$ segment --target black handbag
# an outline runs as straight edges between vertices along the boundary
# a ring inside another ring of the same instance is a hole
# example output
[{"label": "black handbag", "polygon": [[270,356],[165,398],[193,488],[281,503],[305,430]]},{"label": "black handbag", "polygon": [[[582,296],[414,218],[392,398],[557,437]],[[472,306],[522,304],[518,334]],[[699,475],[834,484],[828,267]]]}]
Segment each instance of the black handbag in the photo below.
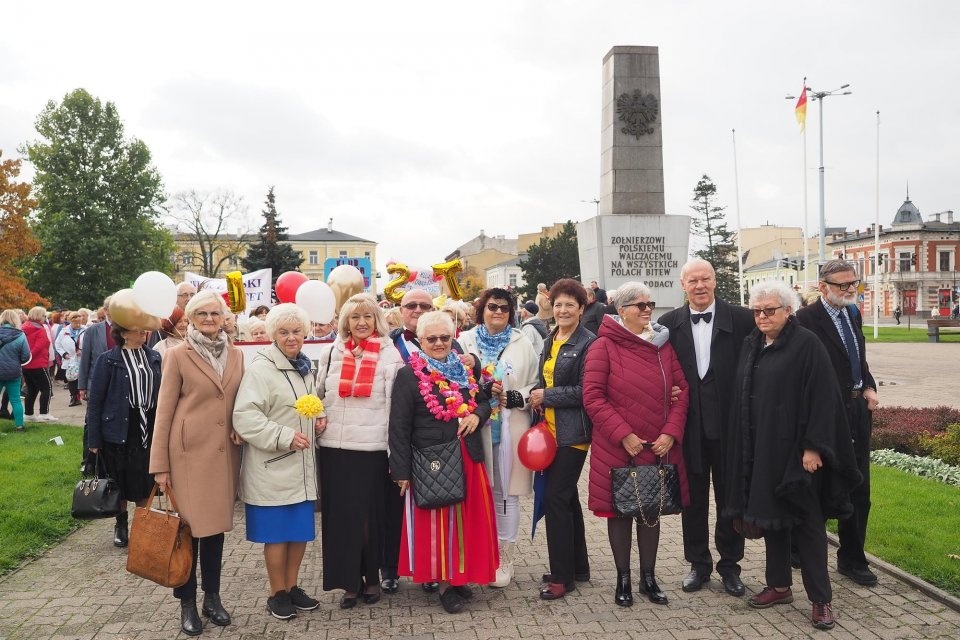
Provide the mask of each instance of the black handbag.
[{"label": "black handbag", "polygon": [[460,437],[446,443],[429,446],[421,449],[413,448],[412,463],[412,489],[416,506],[425,509],[434,509],[462,502],[465,498],[465,478]]},{"label": "black handbag", "polygon": [[662,456],[655,465],[635,465],[632,460],[628,467],[611,468],[613,508],[621,516],[638,518],[646,527],[653,527],[658,524],[661,516],[681,513],[680,484],[676,464],[665,464]]},{"label": "black handbag", "polygon": [[72,517],[79,519],[97,519],[113,517],[121,513],[122,505],[119,486],[111,477],[99,477],[100,472],[99,455],[94,466],[94,478],[81,479],[74,488],[71,512]]}]

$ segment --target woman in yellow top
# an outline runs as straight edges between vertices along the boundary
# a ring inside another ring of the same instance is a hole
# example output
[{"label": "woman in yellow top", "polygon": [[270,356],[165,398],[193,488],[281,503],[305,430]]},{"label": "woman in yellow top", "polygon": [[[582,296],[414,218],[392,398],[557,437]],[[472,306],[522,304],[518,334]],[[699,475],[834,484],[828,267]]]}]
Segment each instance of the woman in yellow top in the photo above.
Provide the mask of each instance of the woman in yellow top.
[{"label": "woman in yellow top", "polygon": [[544,586],[540,589],[540,597],[545,600],[560,599],[575,587],[575,581],[589,581],[590,574],[582,513],[577,486],[591,440],[592,424],[584,409],[582,401],[582,385],[585,355],[596,336],[579,324],[587,301],[586,289],[579,281],[563,278],[554,284],[549,294],[557,327],[546,340],[540,362],[540,379],[538,387],[531,392],[530,402],[533,409],[542,409],[548,428],[556,435],[558,447],[555,459],[547,469],[544,501],[550,573],[543,575]]}]

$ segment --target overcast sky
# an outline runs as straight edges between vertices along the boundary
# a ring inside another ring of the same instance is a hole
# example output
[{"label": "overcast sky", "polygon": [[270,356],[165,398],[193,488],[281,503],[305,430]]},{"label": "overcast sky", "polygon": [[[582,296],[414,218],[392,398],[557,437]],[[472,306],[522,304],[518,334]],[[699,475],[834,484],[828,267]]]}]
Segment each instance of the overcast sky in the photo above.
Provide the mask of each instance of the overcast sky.
[{"label": "overcast sky", "polygon": [[[336,230],[379,242],[380,271],[390,258],[417,266],[431,265],[480,232],[512,236],[569,219],[578,221],[594,216],[600,169],[601,58],[615,45],[659,46],[667,213],[686,214],[696,180],[705,173],[715,180],[731,226],[736,224],[732,130],[736,128],[741,223],[800,226],[803,217],[802,138],[787,94],[799,94],[804,75],[813,89],[828,90],[849,82],[854,94],[825,100],[826,224],[863,229],[876,218],[877,109],[880,114],[880,221],[887,225],[904,198],[906,188],[926,219],[945,209],[960,211],[960,98],[960,3],[950,0],[907,3],[901,0],[774,2],[509,1],[437,2],[343,2],[19,2],[5,6],[0,34],[0,149],[10,158],[22,142],[35,139],[34,121],[45,104],[80,86],[117,106],[128,134],[146,141],[169,195],[187,189],[230,189],[243,196],[256,226],[268,185],[275,185],[279,214],[292,234],[323,227],[331,216]],[[815,232],[818,213],[818,104],[808,106],[808,185],[810,226]]]}]

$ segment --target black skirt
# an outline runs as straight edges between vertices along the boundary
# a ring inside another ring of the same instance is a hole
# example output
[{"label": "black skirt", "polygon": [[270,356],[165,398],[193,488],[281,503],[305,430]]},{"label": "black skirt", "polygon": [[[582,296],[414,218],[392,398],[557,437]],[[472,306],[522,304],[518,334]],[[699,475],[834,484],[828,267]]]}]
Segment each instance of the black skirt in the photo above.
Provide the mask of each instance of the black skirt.
[{"label": "black skirt", "polygon": [[148,473],[150,458],[150,445],[152,439],[155,413],[155,409],[148,412],[148,447],[142,447],[142,436],[139,423],[139,410],[131,408],[128,419],[128,430],[126,444],[104,443],[103,450],[103,459],[108,475],[118,483],[122,499],[135,502],[147,499],[154,484],[153,476]]},{"label": "black skirt", "polygon": [[356,592],[362,579],[368,586],[378,585],[385,510],[384,494],[388,471],[387,453],[383,451],[369,452],[320,447],[317,452],[320,480],[320,497],[323,561],[323,589],[327,591],[337,589]]}]

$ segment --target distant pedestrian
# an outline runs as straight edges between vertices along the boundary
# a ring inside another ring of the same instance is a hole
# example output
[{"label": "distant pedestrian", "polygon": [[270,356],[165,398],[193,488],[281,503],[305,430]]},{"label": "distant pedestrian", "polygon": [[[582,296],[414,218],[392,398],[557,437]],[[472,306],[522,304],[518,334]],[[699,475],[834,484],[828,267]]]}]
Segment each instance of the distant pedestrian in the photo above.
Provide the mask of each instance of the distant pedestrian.
[{"label": "distant pedestrian", "polygon": [[547,288],[544,283],[537,284],[537,294],[535,299],[538,309],[537,317],[549,326],[553,323],[553,310],[551,305]]},{"label": "distant pedestrian", "polygon": [[[49,330],[45,323],[46,319],[46,310],[42,307],[36,306],[30,309],[27,322],[23,324],[22,329],[29,343],[32,359],[23,367],[27,390],[25,409],[25,420],[30,421],[52,422],[57,418],[49,413],[49,407],[52,394],[52,382],[49,371],[51,343]],[[34,415],[34,405],[39,395],[39,415]]]},{"label": "distant pedestrian", "polygon": [[894,316],[897,325],[901,325],[900,318],[902,314],[901,308],[899,306],[895,308],[894,312]]},{"label": "distant pedestrian", "polygon": [[607,297],[607,292],[598,285],[597,281],[594,280],[590,282],[589,289],[593,292],[596,300],[598,302],[602,305],[606,305],[608,300]]},{"label": "distant pedestrian", "polygon": [[0,385],[9,399],[12,415],[7,417],[13,417],[16,431],[24,431],[24,416],[23,407],[20,391],[22,372],[22,365],[28,363],[32,357],[27,340],[20,328],[21,324],[19,316],[16,310],[8,309],[0,313]]}]

